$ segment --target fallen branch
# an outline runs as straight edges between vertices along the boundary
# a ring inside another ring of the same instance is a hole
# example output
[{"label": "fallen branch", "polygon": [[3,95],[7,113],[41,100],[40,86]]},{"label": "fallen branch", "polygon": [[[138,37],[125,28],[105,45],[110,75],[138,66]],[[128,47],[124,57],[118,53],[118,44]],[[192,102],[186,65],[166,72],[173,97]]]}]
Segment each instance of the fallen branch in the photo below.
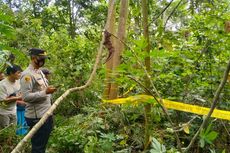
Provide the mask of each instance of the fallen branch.
[{"label": "fallen branch", "polygon": [[185,153],[189,151],[190,147],[191,148],[199,134],[203,129],[207,123],[213,112],[218,102],[220,94],[226,83],[227,82],[228,74],[230,70],[230,59],[227,66],[227,67],[224,73],[223,78],[220,84],[219,85],[219,86],[215,93],[213,100],[212,105],[208,114],[207,115],[207,116],[203,121],[200,127],[192,139],[189,145],[185,148],[183,152],[185,152]]},{"label": "fallen branch", "polygon": [[97,55],[96,62],[95,62],[93,70],[90,76],[90,77],[85,85],[78,87],[68,89],[67,91],[58,98],[44,115],[39,121],[29,132],[18,144],[11,153],[16,153],[20,152],[20,151],[22,147],[28,140],[32,138],[32,137],[38,130],[46,121],[48,117],[52,115],[54,111],[60,103],[65,98],[72,92],[85,89],[86,88],[90,85],[92,81],[94,76],[95,76],[97,68],[98,67],[102,52],[103,48],[104,36],[103,34],[103,38],[101,42],[99,50]]},{"label": "fallen branch", "polygon": [[[102,40],[101,40],[99,49],[97,55],[96,60],[94,65],[93,70],[91,74],[89,79],[88,80],[85,85],[78,87],[71,88],[69,89],[57,99],[45,114],[39,121],[29,132],[17,145],[11,153],[19,153],[22,147],[26,142],[32,138],[32,137],[37,131],[46,121],[48,118],[48,117],[52,115],[54,111],[57,107],[63,100],[65,98],[72,92],[82,90],[88,87],[91,83],[96,73],[96,71],[100,61],[103,49],[103,45],[105,38],[104,34],[102,34]],[[109,9],[108,14],[107,21],[105,27],[106,30],[108,26],[107,24],[110,22],[108,22],[111,18],[112,11],[110,10]],[[115,3],[115,0],[113,0],[113,3]]]}]

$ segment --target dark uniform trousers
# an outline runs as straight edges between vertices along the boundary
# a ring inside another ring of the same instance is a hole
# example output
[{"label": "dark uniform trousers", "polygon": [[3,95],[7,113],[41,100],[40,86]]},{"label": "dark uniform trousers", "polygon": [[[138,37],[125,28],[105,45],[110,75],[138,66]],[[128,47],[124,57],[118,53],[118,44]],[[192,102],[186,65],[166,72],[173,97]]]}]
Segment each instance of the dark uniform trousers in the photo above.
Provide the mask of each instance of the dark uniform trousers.
[{"label": "dark uniform trousers", "polygon": [[[32,147],[32,153],[45,153],[47,143],[51,132],[53,127],[53,118],[51,115],[47,120],[35,134],[31,139]],[[27,125],[32,129],[32,127],[41,119],[26,118]]]}]

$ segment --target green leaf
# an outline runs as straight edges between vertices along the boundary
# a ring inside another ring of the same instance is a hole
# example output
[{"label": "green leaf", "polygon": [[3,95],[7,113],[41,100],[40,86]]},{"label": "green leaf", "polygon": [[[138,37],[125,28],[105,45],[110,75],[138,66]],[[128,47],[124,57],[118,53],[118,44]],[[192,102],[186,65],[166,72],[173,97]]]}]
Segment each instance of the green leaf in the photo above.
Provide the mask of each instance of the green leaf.
[{"label": "green leaf", "polygon": [[160,144],[160,143],[157,139],[153,138],[152,139],[152,147],[154,148],[149,151],[152,153],[165,153],[166,151],[166,149],[164,145]]},{"label": "green leaf", "polygon": [[218,133],[214,131],[212,131],[206,135],[206,139],[210,140],[211,141],[215,140],[218,135]]}]

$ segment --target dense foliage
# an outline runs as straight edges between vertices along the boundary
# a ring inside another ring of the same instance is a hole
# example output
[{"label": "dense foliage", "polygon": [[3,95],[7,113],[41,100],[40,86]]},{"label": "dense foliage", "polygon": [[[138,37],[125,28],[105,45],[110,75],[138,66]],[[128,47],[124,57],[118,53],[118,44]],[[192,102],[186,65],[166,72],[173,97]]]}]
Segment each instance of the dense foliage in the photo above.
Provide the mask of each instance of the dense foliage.
[{"label": "dense foliage", "polygon": [[[148,2],[150,44],[151,48],[150,54],[151,60],[151,79],[163,98],[203,106],[210,107],[215,92],[222,78],[225,68],[230,57],[230,37],[225,28],[225,23],[230,20],[230,2],[226,0],[206,0],[202,1],[196,0],[176,0],[171,2],[164,0]],[[0,43],[1,65],[5,64],[9,51],[17,56],[15,62],[25,67],[28,65],[27,50],[32,47],[39,47],[47,50],[51,59],[45,64],[52,72],[51,85],[60,86],[57,93],[53,96],[53,101],[69,88],[82,85],[86,82],[91,72],[107,15],[107,2],[100,0],[69,0],[41,1],[37,0],[29,1],[15,0],[0,0]],[[88,89],[71,94],[65,99],[55,112],[55,127],[49,142],[48,153],[73,153],[77,152],[94,153],[110,153],[142,152],[144,148],[144,104],[114,106],[101,103],[102,92],[104,87],[106,51],[105,49],[97,75]],[[142,36],[143,32],[140,5],[141,1],[130,1],[127,30],[126,47],[123,53],[118,77],[113,79],[119,84],[120,95],[125,97],[144,93],[143,87],[129,78],[132,77],[142,83],[146,80],[144,69],[137,62],[144,64],[144,60],[148,55],[143,51],[147,45],[145,40]],[[160,106],[156,105],[151,111],[151,137],[150,144],[146,151],[153,153],[178,152],[173,130],[178,130],[182,146],[186,147],[202,122],[203,117],[193,114],[169,110],[169,114],[176,126],[171,126]],[[228,152],[230,144],[230,122],[211,118],[207,127],[200,133],[199,138],[190,152]],[[0,152],[10,152],[21,138],[15,135],[13,126],[0,131]],[[222,92],[217,108],[225,110],[230,110],[230,86],[228,82]],[[29,143],[24,150],[30,149]],[[169,5],[166,10],[162,12],[167,5]],[[115,15],[118,19],[118,10]]]}]

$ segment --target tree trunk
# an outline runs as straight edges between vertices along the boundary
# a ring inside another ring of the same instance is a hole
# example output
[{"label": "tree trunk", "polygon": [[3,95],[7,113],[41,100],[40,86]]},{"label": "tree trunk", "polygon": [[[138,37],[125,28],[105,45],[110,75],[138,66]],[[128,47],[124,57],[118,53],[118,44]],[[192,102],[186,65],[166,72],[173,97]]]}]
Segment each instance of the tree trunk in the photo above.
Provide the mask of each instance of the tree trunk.
[{"label": "tree trunk", "polygon": [[[118,75],[117,70],[117,68],[120,64],[120,60],[121,54],[124,48],[124,44],[120,42],[125,40],[126,28],[126,24],[128,12],[128,0],[121,0],[120,9],[119,22],[117,34],[118,39],[115,40],[115,50],[114,54],[112,58],[113,62],[113,76],[115,80]],[[116,82],[112,82],[109,95],[109,99],[112,99],[117,98],[118,92],[118,86]]]},{"label": "tree trunk", "polygon": [[[147,71],[150,72],[150,55],[149,57],[150,51],[150,43],[149,39],[148,22],[148,9],[147,0],[142,0],[142,12],[143,18],[142,20],[143,24],[143,28],[144,32],[143,32],[145,40],[146,40],[147,45],[145,49],[145,50],[147,53],[147,57],[145,57],[145,66]],[[144,148],[146,149],[149,145],[150,132],[151,124],[150,125],[151,121],[151,104],[146,104],[145,107],[145,141]],[[149,79],[146,78],[145,81],[145,85],[148,89],[150,86],[150,84]],[[148,94],[147,92],[146,94]]]},{"label": "tree trunk", "polygon": [[69,33],[72,39],[75,38],[75,29],[76,29],[74,21],[74,16],[73,5],[75,3],[71,0],[69,0],[68,3],[68,11],[69,15],[68,13],[69,17]]},{"label": "tree trunk", "polygon": [[[111,76],[113,64],[112,61],[113,61],[112,59],[114,58],[110,58],[106,63],[106,71],[105,78],[106,76],[105,81],[105,87],[103,93],[103,95],[104,99],[108,99],[109,97],[110,90],[111,86]],[[111,17],[108,17],[108,18],[107,22],[106,27],[105,29],[110,33],[114,34],[115,32],[115,14],[116,16],[115,11],[116,13],[115,8],[115,1],[117,0],[111,0],[109,1],[108,14],[111,14]],[[114,37],[110,37],[111,42],[114,47]]]},{"label": "tree trunk", "polygon": [[191,14],[194,15],[194,8],[195,10],[194,6],[195,8],[194,4],[194,0],[190,0],[190,6]]},{"label": "tree trunk", "polygon": [[230,33],[230,21],[225,21],[225,31],[226,33]]}]

